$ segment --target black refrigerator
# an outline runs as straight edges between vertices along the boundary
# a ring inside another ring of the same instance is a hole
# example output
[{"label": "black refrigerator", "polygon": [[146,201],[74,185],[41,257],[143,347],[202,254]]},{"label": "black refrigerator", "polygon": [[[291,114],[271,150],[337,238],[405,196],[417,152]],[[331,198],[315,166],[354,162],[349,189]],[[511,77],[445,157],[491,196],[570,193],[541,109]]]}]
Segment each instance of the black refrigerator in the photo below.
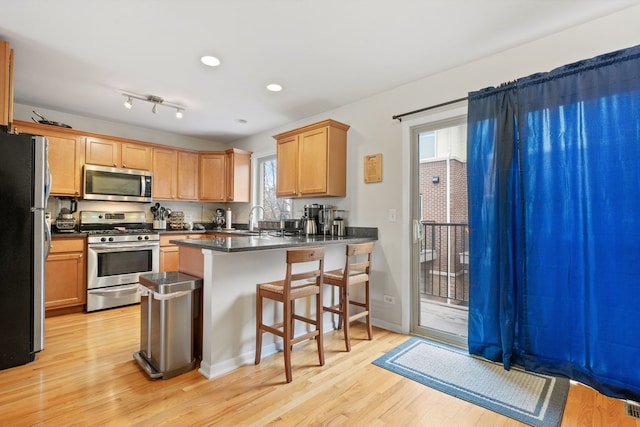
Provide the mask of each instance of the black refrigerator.
[{"label": "black refrigerator", "polygon": [[32,362],[44,346],[44,293],[45,285],[44,274],[45,262],[50,246],[50,230],[45,219],[45,210],[51,182],[47,157],[47,141],[44,137],[25,134],[17,135],[1,132],[0,137],[0,228],[2,236],[0,240],[0,370]]}]

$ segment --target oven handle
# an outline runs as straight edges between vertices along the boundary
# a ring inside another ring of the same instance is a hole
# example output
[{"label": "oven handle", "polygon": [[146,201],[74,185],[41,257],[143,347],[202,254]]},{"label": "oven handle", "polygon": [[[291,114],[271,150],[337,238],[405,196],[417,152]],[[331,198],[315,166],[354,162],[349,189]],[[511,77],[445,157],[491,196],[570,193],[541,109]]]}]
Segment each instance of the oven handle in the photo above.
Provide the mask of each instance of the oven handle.
[{"label": "oven handle", "polygon": [[138,292],[138,283],[130,287],[119,287],[112,289],[89,289],[89,293],[93,295],[108,297],[114,297],[118,298],[135,294]]},{"label": "oven handle", "polygon": [[139,245],[134,244],[126,245],[118,244],[117,246],[113,245],[97,245],[91,244],[87,247],[90,249],[102,252],[121,252],[125,249],[146,250],[151,250],[159,248],[159,244],[151,245],[147,244]]}]

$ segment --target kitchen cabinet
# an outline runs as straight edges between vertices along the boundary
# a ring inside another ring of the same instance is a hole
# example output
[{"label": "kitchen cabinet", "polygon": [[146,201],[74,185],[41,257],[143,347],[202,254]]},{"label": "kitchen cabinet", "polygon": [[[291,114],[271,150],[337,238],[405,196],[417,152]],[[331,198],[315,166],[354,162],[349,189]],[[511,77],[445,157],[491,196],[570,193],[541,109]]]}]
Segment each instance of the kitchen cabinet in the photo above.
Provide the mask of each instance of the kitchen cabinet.
[{"label": "kitchen cabinet", "polygon": [[94,137],[86,137],[85,163],[90,164],[110,167],[145,170],[152,170],[152,150],[151,146],[146,145]]},{"label": "kitchen cabinet", "polygon": [[62,196],[79,197],[82,193],[84,154],[84,135],[77,131],[48,125],[16,121],[14,129],[19,132],[45,136],[49,142],[48,155],[49,164],[52,177],[51,190],[51,196]]},{"label": "kitchen cabinet", "polygon": [[287,197],[291,198],[333,196],[342,197],[346,196],[347,132],[350,126],[333,120],[327,120],[273,136],[277,142],[277,197]]},{"label": "kitchen cabinet", "polygon": [[197,152],[178,151],[177,184],[178,188],[177,197],[181,200],[190,200],[194,201],[198,200],[198,168],[199,158]]},{"label": "kitchen cabinet", "polygon": [[251,184],[251,152],[238,149],[230,149],[223,152],[210,152],[200,153],[198,194],[200,201],[220,202],[250,202]]},{"label": "kitchen cabinet", "polygon": [[238,149],[230,149],[225,151],[226,161],[225,160],[226,174],[226,202],[249,202],[251,197],[251,152]]},{"label": "kitchen cabinet", "polygon": [[159,200],[177,200],[194,201],[198,200],[198,153],[186,151],[163,148],[153,148],[153,165],[152,169],[154,176],[153,198]]},{"label": "kitchen cabinet", "polygon": [[173,233],[169,234],[160,234],[160,272],[174,271],[178,271],[179,265],[179,247],[176,245],[169,242],[172,240],[196,239],[210,236],[202,233],[188,234],[176,234]]},{"label": "kitchen cabinet", "polygon": [[225,168],[226,156],[224,152],[205,152],[199,154],[199,175],[198,192],[200,201],[215,202],[226,202],[226,170]]},{"label": "kitchen cabinet", "polygon": [[0,125],[5,127],[8,131],[12,128],[13,115],[13,72],[14,54],[9,42],[5,41],[0,41],[0,119]]},{"label": "kitchen cabinet", "polygon": [[172,200],[176,198],[177,180],[177,151],[166,148],[153,148],[153,155],[152,169],[153,175],[153,198],[159,200]]},{"label": "kitchen cabinet", "polygon": [[75,311],[82,311],[86,302],[86,269],[85,238],[81,237],[75,238],[54,238],[52,240],[52,248],[45,264],[45,308],[47,316]]}]

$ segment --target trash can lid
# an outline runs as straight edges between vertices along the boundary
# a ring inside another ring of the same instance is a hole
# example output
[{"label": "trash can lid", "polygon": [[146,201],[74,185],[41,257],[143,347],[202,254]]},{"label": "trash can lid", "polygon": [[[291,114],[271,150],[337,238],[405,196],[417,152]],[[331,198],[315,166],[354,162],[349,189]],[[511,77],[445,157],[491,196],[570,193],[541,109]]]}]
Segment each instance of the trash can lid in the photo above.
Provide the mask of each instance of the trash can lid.
[{"label": "trash can lid", "polygon": [[139,283],[159,294],[167,294],[181,291],[194,290],[202,287],[202,279],[197,277],[192,276],[176,271],[171,272],[149,273],[139,274]]}]

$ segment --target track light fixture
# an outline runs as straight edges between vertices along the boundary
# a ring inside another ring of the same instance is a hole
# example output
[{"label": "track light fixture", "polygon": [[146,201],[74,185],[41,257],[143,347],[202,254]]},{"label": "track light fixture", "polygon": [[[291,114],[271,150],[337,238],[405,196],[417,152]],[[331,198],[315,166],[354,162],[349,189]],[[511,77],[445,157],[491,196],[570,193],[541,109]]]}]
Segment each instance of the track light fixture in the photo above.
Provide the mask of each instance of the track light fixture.
[{"label": "track light fixture", "polygon": [[124,103],[125,108],[131,109],[133,105],[133,99],[139,100],[152,103],[153,105],[151,110],[153,114],[157,114],[159,105],[168,107],[176,109],[176,118],[180,120],[183,116],[185,108],[179,105],[165,102],[163,98],[154,95],[150,95],[144,96],[126,92],[123,92],[122,95],[128,98]]}]

